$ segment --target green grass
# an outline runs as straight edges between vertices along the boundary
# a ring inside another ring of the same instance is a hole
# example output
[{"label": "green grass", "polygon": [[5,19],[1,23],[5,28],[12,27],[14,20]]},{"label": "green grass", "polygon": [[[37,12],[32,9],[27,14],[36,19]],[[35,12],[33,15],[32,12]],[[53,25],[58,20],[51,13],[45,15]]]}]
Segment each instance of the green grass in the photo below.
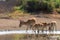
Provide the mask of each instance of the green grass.
[{"label": "green grass", "polygon": [[23,34],[18,34],[14,35],[14,36],[13,40],[20,40],[22,37],[22,39],[26,36]]}]

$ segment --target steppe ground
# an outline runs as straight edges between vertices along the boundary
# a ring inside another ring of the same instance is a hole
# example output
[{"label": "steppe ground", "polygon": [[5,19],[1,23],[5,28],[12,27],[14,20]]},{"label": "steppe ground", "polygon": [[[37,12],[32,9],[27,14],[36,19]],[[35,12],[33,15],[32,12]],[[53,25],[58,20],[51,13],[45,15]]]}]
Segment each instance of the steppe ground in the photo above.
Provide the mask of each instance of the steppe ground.
[{"label": "steppe ground", "polygon": [[59,30],[60,30],[60,14],[55,15],[57,14],[40,14],[42,15],[38,14],[40,15],[22,15],[15,19],[9,18],[6,19],[4,15],[4,17],[0,17],[0,30],[24,30],[28,27],[27,26],[23,26],[19,28],[20,19],[21,20],[22,20],[26,21],[31,18],[36,18],[36,23],[44,22],[48,22],[47,23],[52,21],[56,21],[57,23],[56,29]]}]

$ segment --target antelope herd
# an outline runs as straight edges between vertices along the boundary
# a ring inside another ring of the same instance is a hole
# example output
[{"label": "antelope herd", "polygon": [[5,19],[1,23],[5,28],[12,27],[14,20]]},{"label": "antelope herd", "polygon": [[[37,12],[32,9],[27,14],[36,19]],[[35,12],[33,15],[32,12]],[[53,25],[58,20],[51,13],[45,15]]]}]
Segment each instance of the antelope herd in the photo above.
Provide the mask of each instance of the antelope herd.
[{"label": "antelope herd", "polygon": [[22,27],[22,25],[26,25],[27,27],[26,31],[27,29],[28,31],[28,27],[29,28],[33,30],[38,30],[38,33],[40,29],[42,32],[45,30],[51,31],[56,30],[56,26],[57,22],[55,21],[51,21],[50,23],[44,22],[36,23],[36,19],[35,18],[31,18],[33,19],[30,19],[26,21],[20,20],[19,28],[20,27]]}]

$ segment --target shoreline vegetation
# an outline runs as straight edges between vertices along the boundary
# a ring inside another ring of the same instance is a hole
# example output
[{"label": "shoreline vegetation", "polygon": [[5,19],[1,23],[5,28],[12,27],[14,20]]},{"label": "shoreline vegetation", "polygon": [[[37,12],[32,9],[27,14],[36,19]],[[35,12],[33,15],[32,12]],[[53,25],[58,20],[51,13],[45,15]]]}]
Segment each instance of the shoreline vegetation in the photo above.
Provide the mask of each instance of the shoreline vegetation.
[{"label": "shoreline vegetation", "polygon": [[[1,13],[0,16],[0,18],[4,18],[9,19],[9,18],[13,19],[17,19],[22,16],[27,16],[36,15],[40,16],[38,15],[42,16],[41,15],[48,17],[49,18],[56,18],[60,19],[60,1],[58,0],[19,0],[21,1],[17,0],[18,4],[17,2],[16,6],[13,7],[13,10],[15,11],[4,13],[6,14]],[[49,16],[47,16],[47,15],[48,15]]]}]

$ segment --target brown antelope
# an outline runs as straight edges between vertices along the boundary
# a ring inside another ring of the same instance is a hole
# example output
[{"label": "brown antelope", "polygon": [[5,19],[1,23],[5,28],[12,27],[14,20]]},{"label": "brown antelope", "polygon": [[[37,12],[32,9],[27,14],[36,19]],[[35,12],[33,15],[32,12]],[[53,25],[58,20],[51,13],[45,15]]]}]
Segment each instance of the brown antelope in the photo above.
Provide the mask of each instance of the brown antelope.
[{"label": "brown antelope", "polygon": [[35,33],[35,31],[36,29],[38,33],[40,32],[38,31],[44,29],[42,28],[43,24],[39,23],[41,24],[37,23],[39,24],[35,24],[32,28]]},{"label": "brown antelope", "polygon": [[42,23],[43,25],[43,30],[48,30],[49,26],[48,27],[48,23],[44,22]]},{"label": "brown antelope", "polygon": [[26,22],[22,20],[20,20],[19,28],[20,26],[21,28],[23,24],[24,25],[28,26],[26,30],[28,30],[28,28],[32,29],[31,28],[36,22],[36,20],[34,19],[30,19],[26,21]]},{"label": "brown antelope", "polygon": [[56,27],[57,22],[55,21],[51,21],[51,23],[45,23],[47,22],[42,23],[43,25],[43,31],[46,27],[46,30],[52,31],[57,29],[55,29]]},{"label": "brown antelope", "polygon": [[52,22],[48,24],[49,26],[49,30],[51,31],[56,30],[56,26],[57,22],[55,21],[50,21]]}]

